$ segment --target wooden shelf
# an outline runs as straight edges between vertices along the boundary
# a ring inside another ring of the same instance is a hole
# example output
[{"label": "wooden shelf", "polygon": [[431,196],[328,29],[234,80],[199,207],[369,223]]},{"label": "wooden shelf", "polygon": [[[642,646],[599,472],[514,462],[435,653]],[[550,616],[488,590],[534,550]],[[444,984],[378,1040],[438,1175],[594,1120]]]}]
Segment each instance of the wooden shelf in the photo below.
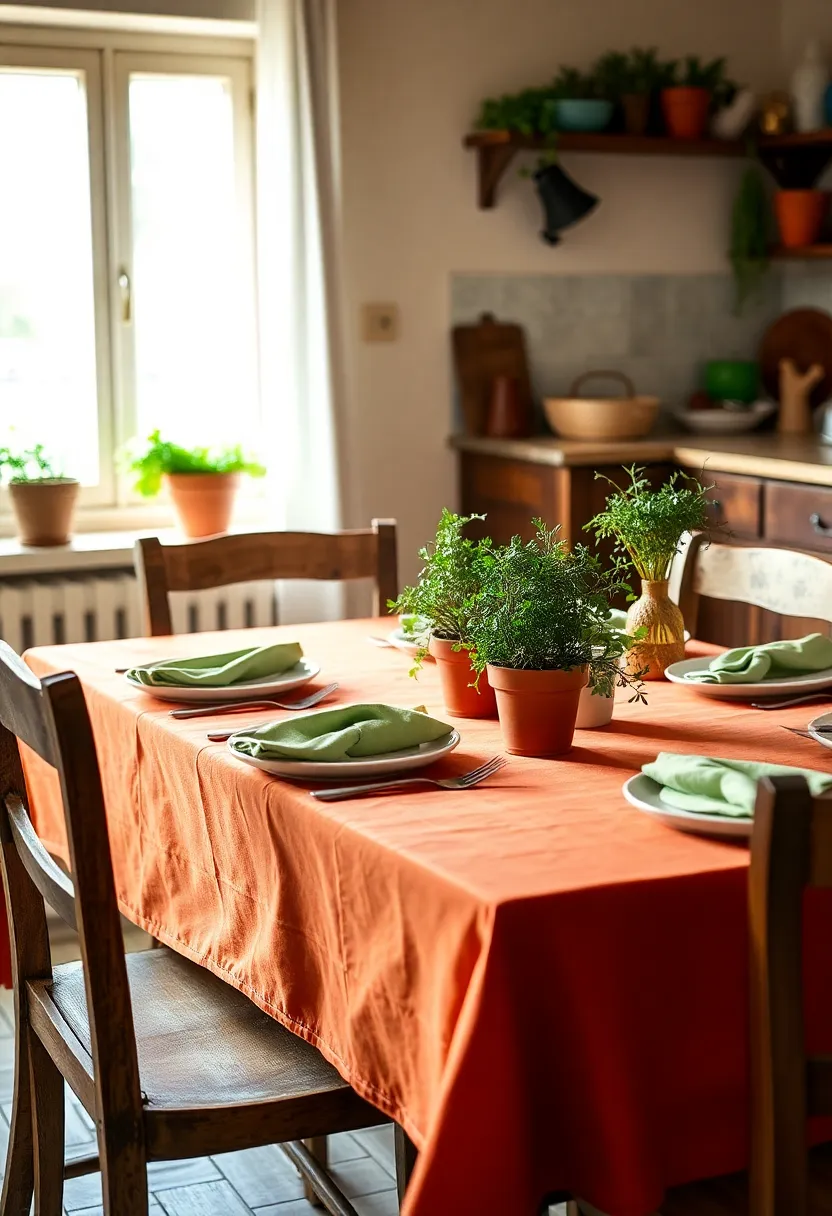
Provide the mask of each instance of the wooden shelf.
[{"label": "wooden shelf", "polygon": [[777,246],[771,251],[771,256],[776,259],[809,260],[832,259],[832,243],[825,243],[810,246],[794,247]]}]

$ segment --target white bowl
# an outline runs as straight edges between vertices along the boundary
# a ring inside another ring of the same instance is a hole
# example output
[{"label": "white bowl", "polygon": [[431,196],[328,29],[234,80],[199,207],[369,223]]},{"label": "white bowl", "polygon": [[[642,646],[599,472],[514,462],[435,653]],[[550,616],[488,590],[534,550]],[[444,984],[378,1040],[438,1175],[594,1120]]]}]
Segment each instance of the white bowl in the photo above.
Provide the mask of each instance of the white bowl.
[{"label": "white bowl", "polygon": [[698,410],[679,410],[674,412],[674,417],[688,429],[698,434],[717,434],[724,435],[745,433],[754,429],[775,412],[776,406],[769,402],[758,402],[745,409],[727,409],[721,408]]},{"label": "white bowl", "polygon": [[614,710],[614,695],[609,696],[593,695],[590,687],[586,686],[581,693],[576,724],[576,729],[594,729],[608,725],[612,719]]}]

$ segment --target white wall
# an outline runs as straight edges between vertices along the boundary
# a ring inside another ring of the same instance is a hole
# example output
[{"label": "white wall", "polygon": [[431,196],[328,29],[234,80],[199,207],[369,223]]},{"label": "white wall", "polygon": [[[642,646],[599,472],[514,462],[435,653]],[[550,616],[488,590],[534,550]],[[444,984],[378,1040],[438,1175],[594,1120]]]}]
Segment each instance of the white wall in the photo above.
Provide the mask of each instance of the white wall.
[{"label": "white wall", "polygon": [[[450,428],[449,279],[456,271],[537,273],[700,272],[724,270],[730,203],[739,167],[731,161],[574,156],[565,162],[579,180],[603,199],[600,209],[553,250],[538,239],[539,219],[531,185],[511,169],[502,183],[497,209],[479,212],[475,203],[475,157],[460,147],[482,97],[549,80],[561,63],[585,65],[606,49],[658,43],[663,54],[728,55],[731,74],[760,88],[776,87],[781,77],[779,0],[467,0],[346,0],[339,6],[345,188],[345,238],[350,367],[350,457],[351,515],[357,524],[373,515],[392,515],[400,520],[404,575],[415,573],[415,550],[431,533],[442,504],[456,503],[454,460],[444,445]],[[397,301],[402,311],[402,336],[394,345],[365,345],[358,338],[361,301]]]}]

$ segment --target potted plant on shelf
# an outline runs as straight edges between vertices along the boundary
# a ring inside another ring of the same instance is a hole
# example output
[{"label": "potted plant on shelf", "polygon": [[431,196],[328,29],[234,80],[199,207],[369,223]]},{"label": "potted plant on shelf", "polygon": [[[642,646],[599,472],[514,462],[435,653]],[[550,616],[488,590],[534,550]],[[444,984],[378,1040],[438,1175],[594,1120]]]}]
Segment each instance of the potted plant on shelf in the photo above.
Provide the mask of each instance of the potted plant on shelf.
[{"label": "potted plant on shelf", "polygon": [[628,134],[642,135],[646,133],[650,119],[652,102],[656,91],[665,81],[665,66],[659,61],[656,47],[648,48],[633,48],[626,58],[623,86],[620,99],[624,115],[625,128]]},{"label": "potted plant on shelf", "polygon": [[599,132],[608,128],[613,112],[613,102],[605,95],[603,86],[593,72],[585,73],[570,67],[562,67],[552,83],[554,118],[557,129],[566,132]]},{"label": "potted plant on shelf", "polygon": [[144,496],[156,496],[164,482],[167,486],[184,535],[192,539],[223,533],[228,530],[241,475],[264,476],[265,468],[245,454],[240,446],[214,450],[203,448],[188,449],[162,439],[158,428],[148,438],[144,445],[131,453],[129,467],[138,477],[134,487]]},{"label": "potted plant on shelf", "polygon": [[582,544],[571,549],[558,536],[559,529],[548,529],[541,520],[535,520],[536,534],[528,543],[515,536],[507,547],[486,547],[480,563],[481,588],[471,607],[468,630],[473,646],[472,663],[476,673],[486,674],[496,694],[497,708],[506,750],[521,756],[555,756],[565,754],[571,748],[582,689],[591,681],[600,695],[609,694],[616,682],[631,685],[635,697],[643,699],[638,673],[623,671],[619,664],[628,640],[609,622],[609,599],[626,588],[619,575],[620,559],[609,570]]},{"label": "potted plant on shelf", "polygon": [[73,516],[80,486],[77,479],[65,477],[56,473],[52,462],[45,454],[44,445],[36,444],[33,449],[16,452],[7,447],[0,448],[0,475],[5,470],[13,509],[15,513],[21,544],[35,547],[47,547],[67,544],[70,538]]},{"label": "potted plant on shelf", "polygon": [[415,585],[404,588],[396,601],[389,602],[390,610],[405,614],[412,614],[430,622],[428,641],[420,645],[412,673],[417,674],[423,660],[428,653],[436,660],[447,710],[450,716],[478,718],[493,717],[497,714],[494,694],[485,676],[475,685],[476,673],[472,665],[471,642],[469,629],[472,607],[480,588],[482,565],[490,541],[475,542],[462,534],[465,527],[474,520],[484,520],[482,515],[458,516],[446,508],[442,511],[434,542],[418,551],[424,566]]},{"label": "potted plant on shelf", "polygon": [[818,241],[829,206],[829,192],[814,188],[803,189],[777,189],[774,194],[774,208],[780,240],[783,247],[791,249],[810,247]]},{"label": "potted plant on shelf", "polygon": [[668,581],[671,564],[685,533],[707,530],[708,508],[714,505],[707,497],[708,490],[694,478],[677,472],[657,491],[652,491],[643,469],[634,466],[626,470],[630,483],[622,487],[598,472],[595,477],[608,481],[615,491],[607,498],[605,509],[586,524],[585,529],[594,531],[596,539],[614,538],[617,554],[626,554],[641,579],[642,595],[628,608],[627,633],[638,638],[629,651],[628,665],[631,671],[636,666],[646,679],[661,679],[667,666],[684,658],[684,622],[680,610],[668,597]]},{"label": "potted plant on shelf", "polygon": [[687,56],[682,62],[673,65],[672,78],[661,94],[662,108],[668,134],[675,138],[692,140],[701,139],[705,133],[712,104],[722,104],[727,98],[727,91],[732,88],[725,75],[725,58],[718,58],[705,64],[696,56]]}]

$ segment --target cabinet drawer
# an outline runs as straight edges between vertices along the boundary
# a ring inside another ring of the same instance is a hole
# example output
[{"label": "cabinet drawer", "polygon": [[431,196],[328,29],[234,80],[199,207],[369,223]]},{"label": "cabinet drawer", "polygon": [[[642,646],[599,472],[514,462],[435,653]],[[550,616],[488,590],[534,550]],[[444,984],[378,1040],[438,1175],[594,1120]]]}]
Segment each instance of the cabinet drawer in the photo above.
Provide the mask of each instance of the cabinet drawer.
[{"label": "cabinet drawer", "polygon": [[706,471],[704,475],[700,472],[699,479],[706,485],[713,481],[714,487],[707,495],[716,504],[708,511],[712,524],[723,523],[729,533],[741,538],[752,539],[760,538],[761,532],[762,494],[762,482],[754,478],[717,473],[710,477]]},{"label": "cabinet drawer", "polygon": [[787,483],[768,482],[765,490],[764,535],[766,540],[774,544],[832,554],[832,489]]}]

